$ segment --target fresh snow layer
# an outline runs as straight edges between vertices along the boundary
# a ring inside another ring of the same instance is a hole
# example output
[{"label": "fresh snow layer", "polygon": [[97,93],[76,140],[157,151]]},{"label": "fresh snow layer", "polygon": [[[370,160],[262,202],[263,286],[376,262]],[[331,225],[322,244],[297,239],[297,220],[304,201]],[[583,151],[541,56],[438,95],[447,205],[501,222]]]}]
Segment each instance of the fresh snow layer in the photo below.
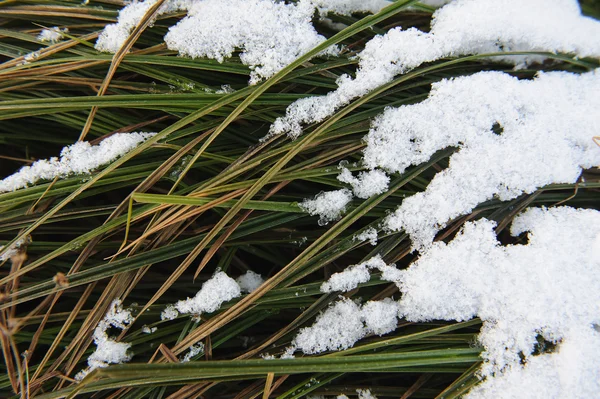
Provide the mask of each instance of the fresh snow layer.
[{"label": "fresh snow layer", "polygon": [[[528,379],[527,375],[536,375],[542,381],[553,380],[552,375],[558,373],[561,377],[546,388],[552,392],[570,392],[570,387],[579,386],[586,391],[592,383],[596,392],[600,391],[600,379],[592,381],[574,370],[590,362],[589,358],[579,356],[588,350],[598,354],[598,331],[593,331],[593,325],[600,325],[600,258],[593,256],[593,246],[600,231],[600,211],[584,210],[567,207],[552,208],[531,208],[515,218],[511,230],[513,237],[528,231],[528,244],[501,246],[494,231],[495,223],[485,219],[466,223],[461,232],[449,243],[437,242],[408,269],[401,272],[397,284],[403,294],[400,303],[400,313],[410,321],[423,321],[437,319],[464,321],[478,316],[485,323],[478,338],[484,348],[482,372],[483,376],[502,375],[503,382],[489,382],[490,392],[494,393],[494,386],[508,386],[513,379]],[[558,354],[544,354],[537,358],[532,355],[538,335],[551,342],[560,343]],[[541,376],[536,370],[543,368],[541,364],[554,364],[554,368]],[[566,397],[558,393],[539,397]],[[525,358],[526,366],[521,367],[521,356]],[[595,362],[598,370],[597,356],[591,355]],[[568,364],[561,363],[561,359],[569,360]]]},{"label": "fresh snow layer", "polygon": [[181,313],[189,313],[198,315],[202,313],[210,313],[218,310],[223,303],[232,299],[239,297],[241,294],[241,289],[237,282],[222,271],[218,271],[208,280],[204,283],[196,295],[192,298],[178,301],[175,305],[176,310]]},{"label": "fresh snow layer", "polygon": [[314,199],[306,199],[298,205],[311,215],[320,215],[319,224],[321,225],[325,225],[330,222],[339,219],[352,199],[352,194],[350,190],[346,189],[342,189],[333,191],[323,192],[316,195]]},{"label": "fresh snow layer", "polygon": [[[445,57],[511,51],[537,51],[569,53],[579,57],[600,57],[600,22],[581,15],[578,2],[574,0],[457,0],[437,10],[434,14],[429,34],[413,28],[403,30],[399,28],[391,29],[384,35],[374,37],[358,55],[359,65],[355,78],[343,74],[337,81],[338,89],[323,96],[317,96],[300,99],[289,106],[284,117],[278,118],[271,127],[269,135],[286,133],[294,139],[301,134],[303,125],[321,121],[334,113],[336,109],[390,81],[398,74],[406,73],[424,63],[438,60]],[[502,60],[519,66],[543,59],[538,56],[504,56]]]},{"label": "fresh snow layer", "polygon": [[336,178],[341,182],[351,184],[354,195],[362,199],[366,199],[374,195],[378,195],[387,191],[390,179],[385,172],[377,169],[359,173],[358,177],[354,177],[350,171],[346,168],[342,168],[341,172]]},{"label": "fresh snow layer", "polygon": [[248,270],[245,274],[238,277],[236,281],[240,288],[242,292],[250,293],[256,290],[264,281],[261,275],[250,270]]},{"label": "fresh snow layer", "polygon": [[64,36],[64,33],[68,33],[68,28],[61,29],[57,27],[54,27],[50,29],[43,29],[37,37],[37,39],[43,42],[55,43],[62,40]]},{"label": "fresh snow layer", "polygon": [[300,350],[306,354],[313,354],[328,351],[343,350],[353,346],[360,339],[370,334],[383,335],[396,329],[398,313],[398,303],[388,298],[382,301],[369,301],[362,306],[348,299],[344,298],[335,303],[318,316],[314,324],[309,327],[302,328],[292,342],[292,347]]},{"label": "fresh snow layer", "polygon": [[51,180],[57,177],[61,178],[76,174],[88,174],[101,166],[109,163],[130,151],[148,138],[152,137],[156,133],[116,133],[105,139],[98,145],[93,146],[88,142],[78,142],[62,149],[60,155],[60,159],[55,157],[45,160],[38,160],[31,165],[22,167],[19,171],[7,177],[0,181],[0,193],[14,191],[36,183],[41,180]]},{"label": "fresh snow layer", "polygon": [[[600,123],[600,69],[580,75],[563,72],[541,73],[533,80],[521,80],[499,72],[483,72],[434,84],[429,98],[418,104],[389,108],[374,121],[372,129],[365,138],[364,164],[370,168],[380,167],[393,172],[403,173],[408,166],[425,162],[438,150],[454,146],[461,149],[450,158],[450,166],[435,176],[425,191],[404,199],[400,207],[386,219],[387,228],[394,231],[404,229],[411,237],[414,247],[421,249],[430,245],[437,232],[451,220],[472,211],[478,204],[496,197],[504,202],[552,183],[575,183],[583,169],[600,164],[600,150],[591,138],[597,134]],[[501,127],[502,131],[499,135],[492,130],[495,125]]]},{"label": "fresh snow layer", "polygon": [[131,357],[127,352],[132,344],[119,342],[108,336],[107,331],[111,326],[120,329],[125,329],[134,319],[130,311],[123,308],[120,300],[114,300],[111,304],[107,313],[95,329],[93,335],[94,342],[96,346],[96,350],[92,353],[88,359],[88,367],[76,374],[75,379],[80,381],[92,371],[98,368],[108,367],[109,364],[115,364],[129,361]]}]

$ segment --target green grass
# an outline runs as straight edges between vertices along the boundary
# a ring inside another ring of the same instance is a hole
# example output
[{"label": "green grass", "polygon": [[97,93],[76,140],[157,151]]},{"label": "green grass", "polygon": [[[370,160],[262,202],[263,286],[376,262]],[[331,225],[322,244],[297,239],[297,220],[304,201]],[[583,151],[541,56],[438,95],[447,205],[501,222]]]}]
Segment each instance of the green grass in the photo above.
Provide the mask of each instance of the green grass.
[{"label": "green grass", "polygon": [[[345,351],[287,360],[261,360],[261,353],[280,354],[301,327],[312,324],[316,315],[338,297],[320,293],[319,285],[333,273],[378,253],[403,268],[416,259],[405,233],[387,233],[375,247],[352,240],[356,233],[377,224],[407,196],[423,190],[438,170],[447,166],[452,150],[439,152],[429,162],[392,177],[389,191],[361,202],[355,200],[342,219],[324,226],[300,210],[296,203],[321,191],[343,187],[336,177],[339,160],[359,161],[371,119],[387,106],[419,102],[427,96],[431,82],[484,70],[502,70],[522,78],[533,78],[537,69],[515,71],[477,56],[448,59],[422,66],[346,106],[294,142],[282,136],[260,143],[270,125],[294,100],[334,89],[336,76],[355,71],[353,52],[336,59],[309,59],[331,44],[342,43],[358,51],[367,39],[396,25],[427,27],[431,16],[426,7],[404,13],[408,1],[400,1],[375,16],[339,19],[353,25],[337,34],[322,28],[329,39],[262,84],[247,87],[249,70],[235,57],[224,62],[179,57],[162,45],[162,37],[175,18],[168,15],[143,32],[117,67],[104,95],[97,96],[114,57],[94,51],[93,42],[101,27],[115,19],[120,1],[93,1],[85,8],[78,1],[53,0],[45,2],[9,1],[0,4],[0,168],[3,177],[34,160],[56,156],[61,147],[77,142],[87,121],[91,120],[85,140],[97,140],[113,131],[153,131],[159,133],[127,155],[88,176],[75,176],[0,195],[0,240],[4,245],[29,236],[25,258],[0,265],[0,332],[4,360],[0,365],[0,397],[28,397],[179,398],[190,397],[255,398],[271,387],[270,397],[298,398],[308,394],[355,394],[354,389],[369,387],[381,398],[400,397],[409,391],[413,398],[458,397],[475,383],[480,350],[474,339],[480,325],[478,320],[461,323],[401,323],[395,333],[367,338]],[[235,277],[249,268],[268,278],[266,285],[196,322],[187,316],[161,323],[159,315],[165,305],[194,294],[218,267]],[[85,366],[92,349],[91,333],[114,298],[120,298],[136,312],[137,320],[121,339],[132,344],[133,362],[96,371],[80,385],[70,379]],[[596,169],[584,172],[585,185],[552,185],[509,202],[489,201],[476,208],[477,216],[491,218],[505,226],[524,206],[559,204],[598,208],[600,177]],[[42,47],[36,36],[41,27],[69,27],[70,38],[43,49],[37,59],[23,64],[23,56]],[[377,278],[346,294],[351,298],[378,299],[398,294],[395,285]],[[598,67],[598,61],[546,54],[557,61],[546,69],[581,72]],[[170,363],[158,345],[179,356],[200,340],[208,349],[189,364]],[[230,94],[206,93],[227,83],[237,91]],[[597,16],[598,6],[584,1],[584,12]],[[159,327],[155,334],[142,334],[143,325]],[[462,218],[447,227],[448,234],[460,228]],[[56,284],[57,272],[66,275],[68,283]],[[97,111],[93,119],[88,118],[93,106]]]}]

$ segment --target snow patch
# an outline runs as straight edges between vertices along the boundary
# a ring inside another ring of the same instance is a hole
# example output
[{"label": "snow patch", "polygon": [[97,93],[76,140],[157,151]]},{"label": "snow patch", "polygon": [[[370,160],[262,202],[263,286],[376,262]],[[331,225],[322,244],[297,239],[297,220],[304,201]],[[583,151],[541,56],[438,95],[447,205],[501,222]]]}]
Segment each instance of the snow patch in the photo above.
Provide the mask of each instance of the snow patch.
[{"label": "snow patch", "polygon": [[[467,222],[461,232],[448,244],[437,242],[408,269],[401,271],[397,284],[403,294],[400,303],[400,312],[410,321],[425,321],[435,319],[464,321],[477,316],[485,323],[478,338],[485,349],[483,356],[485,361],[481,370],[483,376],[501,375],[509,381],[514,373],[520,373],[522,378],[538,369],[538,363],[553,362],[561,358],[563,349],[577,357],[577,351],[567,349],[579,343],[582,335],[596,334],[590,343],[598,342],[597,334],[591,331],[592,326],[600,324],[600,258],[592,256],[594,242],[600,230],[600,211],[564,207],[552,208],[531,208],[515,218],[510,233],[515,236],[528,231],[529,244],[501,246],[494,232],[495,223],[484,219],[474,222]],[[551,342],[560,343],[559,355],[541,355],[555,358],[543,360],[532,355],[539,335]],[[590,380],[577,373],[572,376],[571,384],[589,386]],[[598,350],[586,342],[580,351]],[[553,390],[558,383],[561,389],[572,386],[555,381]],[[594,384],[597,393],[600,386],[596,378]],[[527,365],[524,369],[521,365],[522,355]],[[543,395],[539,397],[562,397],[562,395]],[[548,374],[539,378],[546,379],[556,369]],[[560,369],[565,370],[571,366],[563,365]],[[580,361],[586,365],[585,357]]]},{"label": "snow patch", "polygon": [[353,238],[353,240],[360,241],[360,242],[365,241],[369,241],[369,243],[373,246],[377,244],[378,236],[377,230],[375,228],[371,227],[358,234],[356,234]]},{"label": "snow patch", "polygon": [[241,295],[241,289],[237,282],[222,271],[218,271],[208,280],[204,283],[199,291],[194,297],[179,301],[175,304],[175,308],[178,312],[198,315],[202,313],[210,313],[219,309],[222,304]]},{"label": "snow patch", "polygon": [[362,306],[344,297],[318,316],[314,324],[309,327],[302,328],[292,342],[293,347],[301,350],[306,354],[313,354],[327,351],[342,350],[352,347],[356,342],[369,334],[381,335],[394,330],[397,325],[398,304],[389,298],[383,301],[369,301]]},{"label": "snow patch", "polygon": [[[505,201],[552,183],[575,183],[583,169],[600,164],[600,150],[592,139],[600,123],[600,69],[580,75],[563,72],[541,73],[533,81],[521,80],[499,72],[482,72],[470,76],[441,81],[433,85],[429,98],[417,104],[388,109],[377,118],[365,139],[364,164],[371,168],[380,167],[393,172],[403,173],[407,167],[427,161],[436,151],[453,146],[461,149],[450,158],[450,166],[435,176],[425,191],[404,199],[400,207],[386,219],[386,228],[395,231],[403,229],[412,237],[414,247],[421,249],[430,245],[437,232],[453,219],[470,212],[479,204],[495,197]],[[502,129],[500,135],[493,131],[494,126]]]},{"label": "snow patch", "polygon": [[[434,12],[430,33],[425,33],[414,28],[407,29],[395,28],[380,36],[375,37],[367,43],[364,50],[358,54],[359,66],[354,79],[347,75],[340,76],[337,81],[338,89],[325,95],[300,99],[289,106],[284,117],[280,117],[272,124],[269,135],[286,133],[293,139],[302,133],[302,125],[321,121],[333,114],[335,110],[389,82],[397,75],[408,72],[426,62],[431,62],[446,57],[512,51],[539,51],[568,53],[580,57],[600,57],[600,22],[581,15],[577,0],[456,0]],[[505,56],[501,60],[521,66],[544,59],[538,56]]]},{"label": "snow patch", "polygon": [[43,42],[48,42],[52,44],[60,41],[64,38],[64,34],[69,32],[68,28],[61,29],[57,27],[54,27],[50,29],[42,29],[42,30],[37,37],[37,39]]},{"label": "snow patch", "polygon": [[340,218],[345,211],[352,198],[352,194],[350,190],[346,189],[341,189],[333,191],[323,192],[316,195],[314,199],[305,199],[302,203],[298,204],[301,208],[312,216],[316,215],[320,215],[319,225],[325,225]]},{"label": "snow patch", "polygon": [[381,170],[376,169],[359,173],[358,177],[354,177],[350,171],[346,168],[342,168],[341,172],[336,178],[341,182],[351,184],[354,195],[362,199],[366,199],[374,195],[378,195],[387,191],[390,179],[388,175]]},{"label": "snow patch", "polygon": [[116,133],[105,139],[100,144],[92,146],[89,142],[78,142],[62,149],[60,155],[60,159],[55,157],[45,160],[39,160],[28,166],[24,166],[17,172],[0,181],[0,193],[14,191],[36,183],[41,180],[51,180],[55,178],[63,178],[75,174],[88,174],[103,165],[107,164],[124,155],[155,134],[156,133]]},{"label": "snow patch", "polygon": [[108,336],[107,331],[111,326],[124,330],[134,319],[130,311],[123,308],[120,300],[114,300],[111,304],[106,314],[95,329],[93,335],[94,342],[97,348],[88,359],[88,367],[76,374],[75,379],[80,381],[91,372],[98,368],[108,367],[109,364],[116,364],[126,362],[131,359],[131,355],[127,353],[131,345],[130,343],[119,342]]},{"label": "snow patch", "polygon": [[256,290],[264,281],[261,275],[250,270],[248,270],[245,274],[238,277],[236,281],[240,288],[242,292],[250,293]]}]

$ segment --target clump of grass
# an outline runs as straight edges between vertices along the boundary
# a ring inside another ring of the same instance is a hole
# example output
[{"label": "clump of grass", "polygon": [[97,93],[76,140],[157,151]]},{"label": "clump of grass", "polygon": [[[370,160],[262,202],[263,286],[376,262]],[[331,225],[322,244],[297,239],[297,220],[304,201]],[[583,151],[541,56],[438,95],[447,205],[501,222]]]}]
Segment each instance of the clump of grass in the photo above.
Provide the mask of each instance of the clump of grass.
[{"label": "clump of grass", "polygon": [[[453,149],[438,152],[428,162],[391,176],[388,190],[364,200],[354,200],[340,219],[321,225],[297,203],[318,193],[347,187],[336,178],[342,159],[349,171],[357,172],[371,119],[387,107],[418,102],[427,97],[432,82],[492,69],[530,80],[540,69],[584,72],[598,67],[598,60],[577,60],[561,54],[554,63],[513,71],[511,67],[475,55],[423,65],[345,106],[325,121],[307,127],[306,134],[294,141],[279,135],[260,141],[294,100],[334,90],[338,76],[356,72],[354,57],[369,39],[396,26],[413,26],[427,31],[433,9],[421,5],[406,11],[404,1],[377,15],[330,16],[334,20],[351,26],[339,33],[316,20],[314,24],[328,40],[257,86],[247,86],[251,71],[235,56],[222,62],[179,57],[162,43],[166,31],[181,15],[167,14],[133,32],[128,51],[112,55],[97,52],[92,46],[101,28],[115,20],[122,1],[54,1],[44,2],[9,2],[0,6],[0,144],[0,172],[4,177],[36,160],[57,156],[61,148],[82,139],[95,144],[117,132],[158,132],[134,150],[88,175],[75,175],[0,194],[0,238],[7,249],[19,243],[0,267],[0,335],[4,361],[0,366],[0,391],[20,397],[59,398],[76,396],[116,398],[261,397],[297,398],[309,395],[356,395],[356,389],[368,388],[379,397],[459,397],[476,383],[481,349],[474,343],[481,321],[409,323],[403,320],[392,334],[368,337],[344,351],[286,359],[263,360],[268,355],[281,356],[301,328],[313,323],[316,316],[339,298],[337,293],[322,294],[319,287],[334,273],[377,255],[403,269],[416,259],[407,236],[403,231],[379,233],[377,246],[354,238],[377,225],[408,196],[423,191],[436,173],[446,168]],[[502,230],[526,206],[563,204],[598,209],[600,178],[597,168],[583,172],[581,183],[554,185],[506,202],[491,200],[448,225],[437,238],[450,239],[466,220],[482,216],[497,222],[500,239],[507,243],[518,242]],[[161,320],[161,312],[170,304],[192,296],[218,269],[235,278],[251,270],[267,280],[258,289],[228,302],[214,313]],[[73,380],[94,350],[93,333],[115,299],[120,299],[136,319],[126,330],[108,332],[130,346],[133,362],[95,370],[79,384]],[[349,299],[378,300],[399,294],[395,285],[376,277],[343,295]],[[60,27],[64,40],[46,44],[37,37],[44,28]],[[345,46],[346,52],[335,58],[311,58],[335,42]],[[582,10],[598,16],[598,7],[588,0]]]}]

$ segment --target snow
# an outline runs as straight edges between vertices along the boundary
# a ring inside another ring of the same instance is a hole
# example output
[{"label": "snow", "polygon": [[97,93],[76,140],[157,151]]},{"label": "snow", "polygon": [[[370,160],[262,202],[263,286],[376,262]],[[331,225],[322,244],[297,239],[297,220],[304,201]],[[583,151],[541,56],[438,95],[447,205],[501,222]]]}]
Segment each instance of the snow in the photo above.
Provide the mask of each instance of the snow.
[{"label": "snow", "polygon": [[116,133],[105,139],[100,144],[92,146],[89,142],[78,142],[62,149],[60,155],[60,159],[55,157],[45,160],[39,160],[28,166],[24,166],[17,172],[0,181],[0,193],[14,191],[36,183],[42,180],[51,180],[55,178],[63,178],[75,174],[89,174],[94,170],[117,159],[133,149],[148,138],[152,137],[156,133]]},{"label": "snow", "polygon": [[[334,113],[336,109],[390,81],[397,75],[405,73],[425,63],[447,57],[508,51],[539,51],[567,53],[580,57],[600,57],[600,22],[581,15],[577,0],[456,0],[434,12],[430,33],[425,33],[414,28],[403,30],[399,27],[390,30],[384,35],[376,36],[366,44],[365,49],[358,54],[359,64],[355,78],[343,74],[337,79],[338,89],[323,96],[317,96],[300,99],[289,106],[284,117],[280,117],[272,124],[269,135],[287,133],[292,139],[302,134],[302,126],[309,123],[320,122]],[[539,56],[506,56],[501,59],[518,67],[542,60]]]},{"label": "snow", "polygon": [[301,329],[292,342],[292,347],[300,350],[306,354],[313,354],[327,351],[342,350],[352,347],[357,341],[370,334],[382,335],[394,330],[397,326],[398,308],[397,303],[388,298],[382,301],[370,301],[362,305],[343,297],[318,316],[315,322],[312,326]]},{"label": "snow", "polygon": [[201,353],[204,351],[204,343],[200,342],[196,344],[191,346],[188,351],[180,361],[182,363],[189,362],[192,358]]},{"label": "snow", "polygon": [[63,33],[68,33],[68,28],[61,29],[57,27],[54,27],[50,29],[43,29],[37,37],[37,39],[43,42],[55,43],[62,40],[64,37]]},{"label": "snow", "polygon": [[248,270],[245,274],[238,277],[236,281],[240,288],[242,292],[246,293],[250,293],[256,290],[264,281],[261,275],[250,270]]},{"label": "snow", "polygon": [[[20,252],[21,247],[31,242],[31,239],[28,235],[27,238],[20,239],[13,243],[4,254],[0,255],[0,262],[4,262],[12,258]],[[4,249],[5,245],[0,245],[0,251]]]},{"label": "snow", "polygon": [[376,169],[359,173],[358,177],[354,177],[350,171],[346,168],[342,168],[341,172],[336,178],[341,182],[351,184],[354,195],[362,199],[366,199],[374,195],[378,195],[387,191],[390,179],[384,171]]},{"label": "snow", "polygon": [[306,199],[298,205],[304,210],[312,216],[316,215],[320,215],[319,225],[325,225],[330,222],[339,219],[346,209],[352,198],[352,194],[350,190],[346,189],[342,189],[333,191],[323,192],[316,195],[314,199]]},{"label": "snow", "polygon": [[358,12],[375,14],[385,7],[390,5],[392,2],[385,0],[311,0],[310,2],[316,7],[322,17],[325,17],[329,12],[340,15],[346,15],[348,16]]},{"label": "snow", "polygon": [[[123,45],[131,33],[141,21],[148,10],[159,0],[152,0],[138,1],[134,0],[125,7],[119,11],[117,23],[106,25],[104,29],[100,34],[95,45],[96,50],[104,52],[116,53]],[[186,10],[191,7],[195,0],[167,0],[159,10],[157,14],[160,15],[171,12],[182,10]]]},{"label": "snow", "polygon": [[176,310],[181,313],[189,313],[197,315],[204,313],[210,313],[219,309],[222,304],[241,295],[241,289],[237,282],[222,271],[217,271],[211,278],[204,283],[196,295],[192,298],[178,301],[175,305]]},{"label": "snow", "polygon": [[369,241],[369,243],[373,246],[377,244],[378,236],[377,230],[375,228],[371,227],[358,234],[356,234],[353,238],[354,240],[361,241]]},{"label": "snow", "polygon": [[108,367],[109,364],[116,364],[126,362],[132,358],[127,352],[132,344],[119,342],[108,336],[107,331],[111,326],[122,330],[126,328],[134,319],[130,311],[123,308],[120,300],[114,300],[111,304],[106,314],[95,329],[93,335],[94,342],[96,346],[96,350],[88,358],[88,367],[76,374],[75,379],[80,381],[92,371],[98,368]]},{"label": "snow", "polygon": [[[545,381],[553,372],[563,375],[570,366],[555,364],[555,371],[548,370],[546,375],[541,375],[535,370],[569,356],[576,363],[588,364],[586,358],[578,355],[588,350],[598,352],[598,337],[592,326],[600,324],[600,258],[592,256],[595,239],[600,230],[600,211],[560,207],[556,208],[531,208],[515,218],[511,230],[513,237],[528,231],[529,244],[501,246],[494,232],[495,223],[485,219],[466,223],[461,232],[449,243],[437,242],[405,271],[401,271],[397,284],[403,294],[400,303],[400,313],[410,321],[422,321],[436,319],[464,321],[478,316],[485,323],[478,338],[485,350],[482,356],[485,361],[481,370],[482,376],[500,376],[503,382],[489,382],[491,388],[497,384],[505,385],[507,380],[535,377]],[[549,359],[536,359],[533,353],[538,335],[551,342],[559,343],[559,354],[546,354],[541,357],[557,357]],[[574,375],[568,385],[556,380],[548,389],[561,390],[579,384],[583,387],[590,386],[583,373]],[[578,348],[582,336],[590,337],[590,341]],[[597,393],[600,384],[596,378],[594,386]],[[565,397],[548,394],[542,397]],[[527,364],[521,367],[521,356]]]},{"label": "snow", "polygon": [[[178,51],[182,55],[189,56],[193,58],[204,57],[215,59],[221,62],[232,55],[236,49],[241,49],[240,60],[251,67],[250,84],[254,84],[273,75],[299,57],[324,41],[325,37],[317,33],[311,23],[314,7],[311,3],[305,1],[295,4],[276,3],[270,0],[205,0],[196,2],[188,11],[188,16],[171,28],[165,37],[165,41],[169,49]],[[336,47],[332,47],[322,54],[336,55],[338,51]]]},{"label": "snow", "polygon": [[162,321],[166,321],[173,320],[179,316],[179,312],[178,311],[175,307],[174,305],[167,305],[163,311],[161,313],[161,319]]},{"label": "snow", "polygon": [[144,325],[141,330],[142,330],[142,333],[147,334],[151,334],[157,331],[158,328],[156,327],[150,327],[146,325]]},{"label": "snow", "polygon": [[[521,80],[499,72],[483,72],[434,84],[428,99],[417,104],[388,109],[374,121],[372,128],[367,135],[363,163],[370,168],[380,167],[393,172],[403,173],[407,167],[427,161],[436,151],[453,146],[461,149],[450,158],[450,166],[435,176],[425,191],[404,199],[400,207],[386,219],[386,228],[395,231],[403,229],[411,236],[414,247],[420,249],[430,245],[437,232],[453,219],[471,212],[478,204],[496,197],[504,202],[552,183],[576,183],[583,169],[600,164],[600,150],[592,140],[600,123],[600,69],[580,75],[563,72],[541,73],[533,80]],[[502,134],[497,134],[491,129],[497,124],[503,128]]]},{"label": "snow", "polygon": [[559,344],[557,352],[533,357],[522,367],[513,367],[500,376],[487,379],[471,390],[465,399],[514,398],[522,397],[522,392],[527,392],[528,398],[535,399],[548,399],[573,398],[584,399],[597,397],[600,386],[598,379],[600,372],[600,334],[591,327],[574,332],[565,342]]},{"label": "snow", "polygon": [[368,282],[370,279],[369,269],[382,269],[387,266],[380,255],[376,255],[365,262],[358,264],[349,266],[341,272],[335,273],[325,282],[320,287],[321,292],[326,293],[337,291],[347,292],[356,288],[358,284]]}]

